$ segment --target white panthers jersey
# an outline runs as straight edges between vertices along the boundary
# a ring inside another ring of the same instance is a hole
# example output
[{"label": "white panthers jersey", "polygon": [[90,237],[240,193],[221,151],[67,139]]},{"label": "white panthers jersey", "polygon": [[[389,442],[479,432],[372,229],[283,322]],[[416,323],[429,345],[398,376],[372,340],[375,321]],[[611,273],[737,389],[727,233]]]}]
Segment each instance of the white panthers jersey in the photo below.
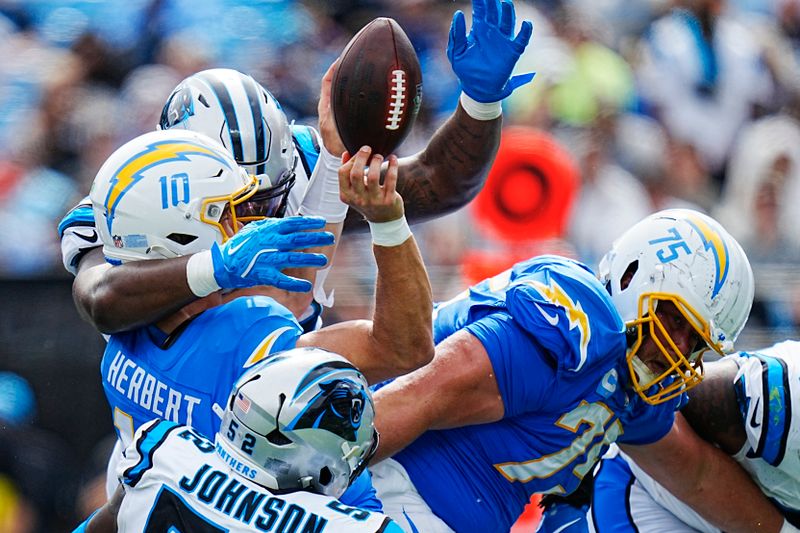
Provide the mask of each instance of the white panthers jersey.
[{"label": "white panthers jersey", "polygon": [[350,532],[403,533],[398,525],[383,514],[345,505],[332,498],[304,491],[277,494],[249,480],[254,472],[247,466],[226,453],[188,426],[156,420],[144,425],[138,430],[133,443],[126,450],[117,472],[126,494],[117,514],[118,532],[167,531],[239,532],[270,531],[328,533]]},{"label": "white panthers jersey", "polygon": [[753,477],[767,496],[773,498],[785,507],[800,512],[800,341],[786,341],[755,353],[742,353],[735,356],[740,367],[735,380],[735,386],[747,433],[747,444],[734,457]]},{"label": "white panthers jersey", "polygon": [[[732,457],[751,475],[764,493],[782,507],[787,515],[797,516],[800,511],[800,341],[786,341],[756,352],[741,352],[726,357],[734,358],[739,367],[734,382],[737,399],[742,416],[747,439],[741,450]],[[619,453],[627,462],[637,484],[644,488],[648,497],[618,503],[629,506],[630,514],[653,517],[664,511],[662,522],[666,526],[673,517],[677,517],[693,531],[714,532],[720,531],[703,519],[688,506],[674,497],[626,456]],[[664,530],[679,531],[673,524]]]}]

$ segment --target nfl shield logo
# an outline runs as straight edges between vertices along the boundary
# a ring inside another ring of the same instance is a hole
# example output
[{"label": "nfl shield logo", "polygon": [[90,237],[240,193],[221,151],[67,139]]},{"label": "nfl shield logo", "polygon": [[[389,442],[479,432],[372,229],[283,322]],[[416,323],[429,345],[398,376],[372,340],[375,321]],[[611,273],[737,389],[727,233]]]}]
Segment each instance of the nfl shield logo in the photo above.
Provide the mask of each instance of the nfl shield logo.
[{"label": "nfl shield logo", "polygon": [[123,244],[122,237],[118,235],[114,235],[112,238],[113,240],[114,246],[118,248],[122,248]]}]

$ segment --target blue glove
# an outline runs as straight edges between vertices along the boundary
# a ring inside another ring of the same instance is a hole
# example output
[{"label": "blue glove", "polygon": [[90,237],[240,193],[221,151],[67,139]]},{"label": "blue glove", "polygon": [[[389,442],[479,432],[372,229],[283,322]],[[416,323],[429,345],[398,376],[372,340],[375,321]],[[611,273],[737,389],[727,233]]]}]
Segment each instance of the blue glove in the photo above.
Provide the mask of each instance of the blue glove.
[{"label": "blue glove", "polygon": [[458,9],[454,15],[450,30],[447,55],[465,93],[478,102],[487,103],[500,101],[512,93],[514,89],[531,81],[536,73],[523,74],[511,77],[514,66],[529,42],[532,32],[532,22],[523,21],[519,34],[514,39],[515,15],[514,6],[510,0],[473,0],[472,25],[471,32],[467,36],[464,13]]},{"label": "blue glove", "polygon": [[333,233],[307,230],[319,230],[327,224],[323,217],[295,217],[269,218],[253,222],[245,226],[221,246],[215,242],[210,251],[213,267],[213,276],[220,288],[239,288],[263,285],[268,285],[294,292],[306,292],[311,290],[312,285],[309,281],[284,275],[280,270],[286,268],[321,267],[327,263],[326,255],[316,253],[296,252],[292,250],[331,245],[334,241]]}]

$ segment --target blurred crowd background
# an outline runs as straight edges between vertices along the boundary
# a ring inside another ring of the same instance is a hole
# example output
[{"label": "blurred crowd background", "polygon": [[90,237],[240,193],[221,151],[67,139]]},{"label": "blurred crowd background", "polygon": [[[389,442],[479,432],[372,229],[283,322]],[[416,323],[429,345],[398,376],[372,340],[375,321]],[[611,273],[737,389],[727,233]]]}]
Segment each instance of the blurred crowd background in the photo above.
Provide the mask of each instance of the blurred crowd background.
[{"label": "blurred crowd background", "polygon": [[[470,206],[450,216],[415,227],[439,300],[453,296],[466,282],[484,278],[531,254],[555,252],[579,258],[594,267],[619,233],[654,210],[690,206],[715,216],[739,239],[754,265],[757,303],[739,346],[754,349],[796,334],[800,319],[800,122],[800,0],[515,0],[518,17],[534,21],[534,36],[516,70],[538,72],[533,83],[517,90],[504,104],[506,129],[497,161],[484,190]],[[252,75],[276,95],[290,120],[315,126],[319,79],[353,34],[374,16],[392,16],[403,26],[416,49],[423,69],[423,104],[417,122],[399,155],[417,152],[455,107],[460,90],[445,55],[449,24],[455,8],[470,12],[470,2],[441,0],[203,0],[0,0],[0,228],[0,294],[4,295],[0,323],[0,532],[67,531],[93,508],[108,451],[111,426],[97,371],[104,340],[77,317],[70,296],[70,279],[61,266],[57,229],[61,216],[86,193],[101,163],[114,149],[138,134],[154,129],[164,101],[179,80],[206,67],[232,67]],[[327,322],[367,315],[374,276],[367,237],[348,237],[341,245],[327,288],[335,290],[336,307],[325,314]]]}]

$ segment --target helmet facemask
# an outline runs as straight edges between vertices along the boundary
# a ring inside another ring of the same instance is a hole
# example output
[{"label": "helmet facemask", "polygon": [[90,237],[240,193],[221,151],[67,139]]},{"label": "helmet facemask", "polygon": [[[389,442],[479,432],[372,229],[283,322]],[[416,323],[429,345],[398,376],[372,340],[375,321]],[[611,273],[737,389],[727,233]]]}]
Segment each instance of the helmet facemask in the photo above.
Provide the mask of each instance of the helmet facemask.
[{"label": "helmet facemask", "polygon": [[285,171],[275,179],[265,174],[255,176],[259,184],[258,189],[251,197],[237,206],[237,219],[244,224],[265,218],[282,218],[285,214],[287,208],[289,195],[296,180],[295,168],[297,161],[295,158],[295,162],[291,169]]},{"label": "helmet facemask", "polygon": [[[665,402],[676,397],[700,383],[703,378],[703,355],[709,348],[722,355],[721,347],[712,341],[711,326],[682,298],[674,294],[660,293],[644,293],[639,298],[638,319],[626,324],[630,345],[627,352],[627,361],[634,390],[647,402],[654,405]],[[682,320],[691,325],[693,340],[688,354],[683,354],[669,332],[670,326]],[[660,358],[656,363],[657,371],[653,371],[640,356],[640,349],[649,338],[660,351]],[[656,311],[661,302],[673,304],[678,313],[666,316]]]},{"label": "helmet facemask", "polygon": [[[242,206],[246,204],[258,191],[258,181],[256,177],[247,175],[245,170],[239,167],[239,171],[249,178],[249,183],[240,189],[228,195],[203,198],[199,212],[201,221],[215,227],[221,234],[223,243],[233,236],[238,230],[241,224],[245,223],[238,214]],[[246,217],[248,222],[265,217]]]}]

